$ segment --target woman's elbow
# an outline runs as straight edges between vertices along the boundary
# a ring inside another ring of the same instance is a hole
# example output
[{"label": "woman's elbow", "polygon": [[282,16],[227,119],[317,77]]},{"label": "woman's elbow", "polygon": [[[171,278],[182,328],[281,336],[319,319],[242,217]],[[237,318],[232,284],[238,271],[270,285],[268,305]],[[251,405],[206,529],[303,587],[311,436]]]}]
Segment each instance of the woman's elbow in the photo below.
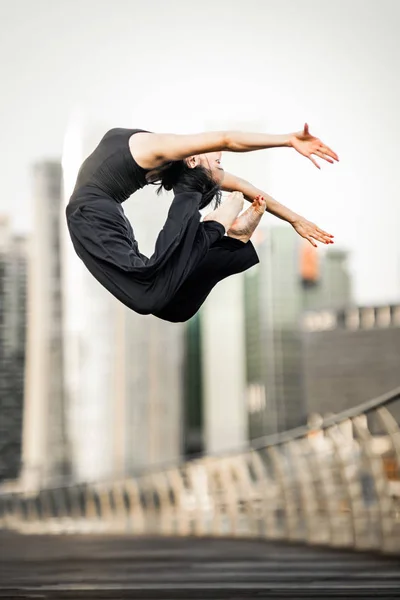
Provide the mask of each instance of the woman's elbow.
[{"label": "woman's elbow", "polygon": [[222,147],[224,151],[234,151],[235,144],[234,141],[234,132],[232,131],[224,131],[222,132],[221,133],[221,140],[220,142]]}]

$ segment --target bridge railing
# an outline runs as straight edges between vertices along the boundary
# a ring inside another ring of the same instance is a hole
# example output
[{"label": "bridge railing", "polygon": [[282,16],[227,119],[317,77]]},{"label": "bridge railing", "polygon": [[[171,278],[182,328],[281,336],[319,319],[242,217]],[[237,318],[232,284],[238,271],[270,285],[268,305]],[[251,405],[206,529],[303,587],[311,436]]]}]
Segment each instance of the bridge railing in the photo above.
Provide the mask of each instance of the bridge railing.
[{"label": "bridge railing", "polygon": [[272,539],[400,554],[400,431],[398,423],[400,415],[400,387],[393,392],[316,424],[258,440],[250,446],[233,452],[212,456],[203,456],[187,462],[148,471],[136,476],[95,483],[55,486],[34,492],[0,494],[0,528],[9,528],[25,533],[51,533],[104,532],[143,535],[262,537]]}]

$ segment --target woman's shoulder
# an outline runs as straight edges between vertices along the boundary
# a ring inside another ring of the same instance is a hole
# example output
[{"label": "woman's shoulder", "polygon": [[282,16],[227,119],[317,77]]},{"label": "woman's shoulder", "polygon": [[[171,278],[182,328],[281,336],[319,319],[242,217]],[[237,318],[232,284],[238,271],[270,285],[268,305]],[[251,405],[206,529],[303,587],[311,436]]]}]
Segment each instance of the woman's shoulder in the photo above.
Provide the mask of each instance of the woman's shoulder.
[{"label": "woman's shoulder", "polygon": [[152,133],[147,130],[139,128],[124,128],[118,127],[120,128],[113,128],[107,131],[105,134],[103,139],[108,137],[121,136],[129,137],[137,133]]}]

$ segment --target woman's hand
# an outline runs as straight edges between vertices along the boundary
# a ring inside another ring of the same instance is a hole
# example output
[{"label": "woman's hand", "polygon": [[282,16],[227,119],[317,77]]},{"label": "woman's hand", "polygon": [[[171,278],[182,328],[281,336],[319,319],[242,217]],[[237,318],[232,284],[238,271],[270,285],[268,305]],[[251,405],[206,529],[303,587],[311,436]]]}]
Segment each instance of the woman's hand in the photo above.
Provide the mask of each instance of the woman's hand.
[{"label": "woman's hand", "polygon": [[332,164],[333,164],[334,160],[338,161],[339,159],[336,153],[327,146],[319,139],[311,135],[309,132],[308,124],[306,123],[303,130],[290,137],[290,145],[298,152],[309,159],[316,167],[320,169],[319,163],[312,157],[316,156]]},{"label": "woman's hand", "polygon": [[296,232],[302,237],[306,239],[315,247],[318,247],[314,240],[318,241],[325,244],[333,244],[333,238],[334,236],[324,231],[319,228],[313,223],[301,217],[297,220],[292,223],[292,225]]}]

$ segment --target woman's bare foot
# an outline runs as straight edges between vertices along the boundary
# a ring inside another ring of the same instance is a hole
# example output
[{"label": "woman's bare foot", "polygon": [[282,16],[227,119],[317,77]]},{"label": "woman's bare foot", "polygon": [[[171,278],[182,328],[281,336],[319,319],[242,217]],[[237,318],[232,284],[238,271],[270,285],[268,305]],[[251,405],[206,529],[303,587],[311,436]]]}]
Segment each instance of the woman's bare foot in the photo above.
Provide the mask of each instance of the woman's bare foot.
[{"label": "woman's bare foot", "polygon": [[250,207],[241,215],[235,220],[231,227],[227,232],[228,236],[239,240],[245,243],[249,241],[260,221],[266,209],[266,200],[261,196],[257,196]]},{"label": "woman's bare foot", "polygon": [[242,193],[238,192],[232,192],[218,208],[207,215],[204,219],[204,221],[216,221],[223,225],[227,232],[231,227],[240,213],[243,209],[244,201],[244,197]]}]

